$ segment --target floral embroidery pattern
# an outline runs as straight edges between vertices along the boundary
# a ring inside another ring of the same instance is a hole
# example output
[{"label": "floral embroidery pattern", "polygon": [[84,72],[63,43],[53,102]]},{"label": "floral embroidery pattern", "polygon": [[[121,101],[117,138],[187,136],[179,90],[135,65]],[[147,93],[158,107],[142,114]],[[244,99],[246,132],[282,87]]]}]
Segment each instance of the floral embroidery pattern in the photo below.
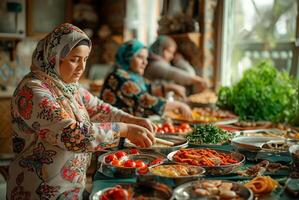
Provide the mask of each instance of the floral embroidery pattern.
[{"label": "floral embroidery pattern", "polygon": [[12,140],[13,150],[13,152],[18,153],[20,153],[22,150],[23,152],[23,150],[25,146],[25,140],[22,138],[18,137],[14,137]]},{"label": "floral embroidery pattern", "polygon": [[111,75],[108,81],[108,83],[113,90],[116,90],[118,86],[118,82],[116,78],[112,75],[112,77]]},{"label": "floral embroidery pattern", "polygon": [[37,117],[41,119],[45,119],[51,121],[57,120],[58,121],[63,119],[65,114],[66,113],[63,113],[59,106],[53,97],[49,96],[46,96],[42,98],[40,104],[39,102],[39,106],[41,110],[38,114]]},{"label": "floral embroidery pattern", "polygon": [[140,91],[140,90],[138,86],[135,82],[131,81],[129,81],[125,82],[122,86],[121,89],[124,94],[128,96],[133,96],[141,92]]},{"label": "floral embroidery pattern", "polygon": [[147,108],[151,108],[152,106],[156,105],[158,101],[157,102],[157,98],[148,94],[144,94],[140,96],[140,103],[143,107]]},{"label": "floral embroidery pattern", "polygon": [[9,197],[13,200],[18,200],[20,199],[25,200],[29,200],[31,199],[31,195],[30,192],[26,191],[24,191],[24,187],[22,186],[21,185],[24,180],[24,174],[23,172],[21,173],[17,176],[16,181],[17,186],[13,188],[12,192],[11,193],[11,197]]},{"label": "floral embroidery pattern", "polygon": [[23,132],[25,134],[32,134],[32,130],[31,129],[25,122],[22,118],[18,117],[13,117],[12,119],[12,123],[16,123],[19,130]]},{"label": "floral embroidery pattern", "polygon": [[61,176],[66,180],[72,182],[73,182],[73,179],[78,175],[76,171],[69,168],[63,168],[61,172]]},{"label": "floral embroidery pattern", "polygon": [[50,200],[52,196],[53,198],[59,190],[60,188],[60,186],[51,186],[44,182],[42,182],[37,189],[36,192],[40,197],[40,199],[45,200]]},{"label": "floral embroidery pattern", "polygon": [[[135,74],[136,73],[127,72],[121,69],[117,69],[110,73],[104,83],[102,91],[100,96],[102,100],[114,106],[123,110],[128,113],[138,116],[146,117],[153,114],[162,114],[164,110],[165,100],[158,97],[153,96],[150,94],[151,88],[150,84],[146,85],[144,78]],[[118,83],[117,88],[113,89],[110,82],[109,82],[112,76]]]},{"label": "floral embroidery pattern", "polygon": [[104,101],[113,105],[116,103],[116,98],[113,92],[109,89],[105,89],[103,92],[102,98]]},{"label": "floral embroidery pattern", "polygon": [[21,89],[20,89],[17,95],[18,95],[18,98],[16,99],[19,111],[21,116],[25,119],[30,119],[31,117],[33,105],[33,100],[32,102],[33,94],[32,89],[26,86],[25,86]]},{"label": "floral embroidery pattern", "polygon": [[22,159],[21,159],[19,163],[21,167],[28,168],[29,171],[35,171],[35,172],[42,181],[43,179],[42,172],[42,168],[44,164],[49,164],[53,163],[53,158],[56,154],[56,152],[52,150],[45,150],[45,148],[42,143],[39,143],[37,147],[33,149],[33,154]]},{"label": "floral embroidery pattern", "polygon": [[75,189],[64,192],[59,199],[72,200],[78,200],[79,198],[80,188],[75,188]]},{"label": "floral embroidery pattern", "polygon": [[65,146],[69,151],[82,152],[86,151],[87,149],[88,144],[90,140],[95,140],[95,138],[91,135],[89,133],[88,126],[84,124],[74,123],[64,129],[61,135],[61,140],[65,145]]},{"label": "floral embroidery pattern", "polygon": [[41,139],[45,139],[46,137],[46,135],[49,131],[49,129],[41,129],[38,134]]},{"label": "floral embroidery pattern", "polygon": [[108,131],[112,129],[112,123],[101,123],[100,125],[99,123],[99,128],[103,130]]},{"label": "floral embroidery pattern", "polygon": [[102,114],[106,114],[110,113],[110,106],[106,104],[101,104],[97,106],[97,112]]},{"label": "floral embroidery pattern", "polygon": [[124,70],[117,70],[117,73],[120,77],[127,78],[125,79],[129,78],[129,73]]},{"label": "floral embroidery pattern", "polygon": [[86,90],[84,90],[83,93],[83,98],[82,96],[83,103],[88,104],[89,101],[90,103],[91,98],[91,94]]},{"label": "floral embroidery pattern", "polygon": [[122,99],[125,104],[130,107],[136,106],[135,105],[135,101],[132,99],[123,97]]},{"label": "floral embroidery pattern", "polygon": [[86,156],[79,156],[81,155],[77,156],[73,159],[69,161],[66,162],[66,163],[61,170],[61,173],[60,171],[62,178],[63,178],[68,181],[73,182],[81,183],[85,182],[85,175],[86,171],[85,171],[87,163],[89,162],[88,158],[90,157]]}]

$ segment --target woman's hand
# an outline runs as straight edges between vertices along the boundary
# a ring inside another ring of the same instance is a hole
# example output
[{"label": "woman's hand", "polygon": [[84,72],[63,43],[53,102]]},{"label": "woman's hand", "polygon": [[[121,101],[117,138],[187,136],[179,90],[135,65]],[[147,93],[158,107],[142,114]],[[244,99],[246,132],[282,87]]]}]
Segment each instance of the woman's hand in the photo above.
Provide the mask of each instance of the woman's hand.
[{"label": "woman's hand", "polygon": [[187,104],[181,102],[175,101],[173,102],[167,102],[166,104],[165,111],[179,110],[180,114],[186,119],[190,119],[191,121],[192,117],[192,112],[190,108]]},{"label": "woman's hand", "polygon": [[176,95],[184,100],[186,99],[186,89],[182,86],[177,84],[169,83],[170,84],[165,84],[164,87],[166,91],[166,92],[173,91]]},{"label": "woman's hand", "polygon": [[126,115],[128,116],[124,116],[121,120],[121,121],[126,123],[138,125],[145,128],[149,131],[153,133],[155,133],[157,129],[157,126],[154,124],[149,120],[144,118],[136,117],[132,115]]},{"label": "woman's hand", "polygon": [[143,148],[148,147],[149,147],[155,143],[155,139],[154,134],[147,129],[143,127],[133,124],[120,123],[120,136],[128,139],[134,144]]},{"label": "woman's hand", "polygon": [[192,79],[192,83],[195,85],[196,91],[201,92],[209,87],[209,84],[207,80],[198,76],[193,76]]}]

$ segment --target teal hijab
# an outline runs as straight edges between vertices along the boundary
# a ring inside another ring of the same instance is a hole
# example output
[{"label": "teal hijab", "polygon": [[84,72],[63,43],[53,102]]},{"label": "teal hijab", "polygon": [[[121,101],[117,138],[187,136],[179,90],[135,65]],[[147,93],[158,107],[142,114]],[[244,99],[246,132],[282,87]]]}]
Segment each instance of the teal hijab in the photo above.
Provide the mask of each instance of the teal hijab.
[{"label": "teal hijab", "polygon": [[135,39],[133,39],[126,42],[120,46],[116,54],[116,63],[118,66],[118,67],[128,71],[130,70],[130,63],[134,55],[138,54],[139,53],[141,49],[146,48],[146,46],[141,42]]}]

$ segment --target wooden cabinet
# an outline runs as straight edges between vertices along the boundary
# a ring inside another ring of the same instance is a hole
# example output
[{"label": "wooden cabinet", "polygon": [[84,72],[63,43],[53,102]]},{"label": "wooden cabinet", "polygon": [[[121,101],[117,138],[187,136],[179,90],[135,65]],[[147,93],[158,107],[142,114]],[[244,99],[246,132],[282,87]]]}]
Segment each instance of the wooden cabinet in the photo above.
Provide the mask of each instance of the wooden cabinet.
[{"label": "wooden cabinet", "polygon": [[1,123],[0,128],[0,154],[3,154],[12,153],[11,139],[12,135],[12,127],[11,120],[10,109],[11,97],[9,96],[3,95],[1,92],[0,94],[0,113],[1,111],[0,119]]},{"label": "wooden cabinet", "polygon": [[190,33],[174,34],[168,35],[171,37],[176,41],[178,48],[178,50],[177,51],[183,55],[185,59],[189,61],[192,66],[194,66],[195,70],[200,74],[202,71],[200,44],[200,33],[195,33]]},{"label": "wooden cabinet", "polygon": [[26,5],[25,0],[20,0],[18,1],[0,1],[0,38],[7,38],[12,39],[10,38],[17,39],[24,38],[26,33]]},{"label": "wooden cabinet", "polygon": [[71,22],[71,12],[72,1],[70,0],[28,0],[27,11],[27,36],[33,36],[42,37],[53,30],[55,27],[64,22]]}]

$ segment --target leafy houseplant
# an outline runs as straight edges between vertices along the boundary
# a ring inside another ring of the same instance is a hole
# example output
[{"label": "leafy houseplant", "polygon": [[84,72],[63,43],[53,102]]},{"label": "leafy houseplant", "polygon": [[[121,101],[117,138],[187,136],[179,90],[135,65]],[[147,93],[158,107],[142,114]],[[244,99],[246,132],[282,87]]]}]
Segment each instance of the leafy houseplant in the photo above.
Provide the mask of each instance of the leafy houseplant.
[{"label": "leafy houseplant", "polygon": [[280,72],[268,62],[264,61],[259,64],[251,68],[244,72],[242,79],[231,87],[221,87],[218,94],[218,100],[217,104],[219,107],[228,109],[233,111],[240,116],[240,119],[245,120],[257,121],[260,120],[267,120],[277,122],[298,123],[299,116],[298,97],[298,80],[292,78],[285,72]]}]

